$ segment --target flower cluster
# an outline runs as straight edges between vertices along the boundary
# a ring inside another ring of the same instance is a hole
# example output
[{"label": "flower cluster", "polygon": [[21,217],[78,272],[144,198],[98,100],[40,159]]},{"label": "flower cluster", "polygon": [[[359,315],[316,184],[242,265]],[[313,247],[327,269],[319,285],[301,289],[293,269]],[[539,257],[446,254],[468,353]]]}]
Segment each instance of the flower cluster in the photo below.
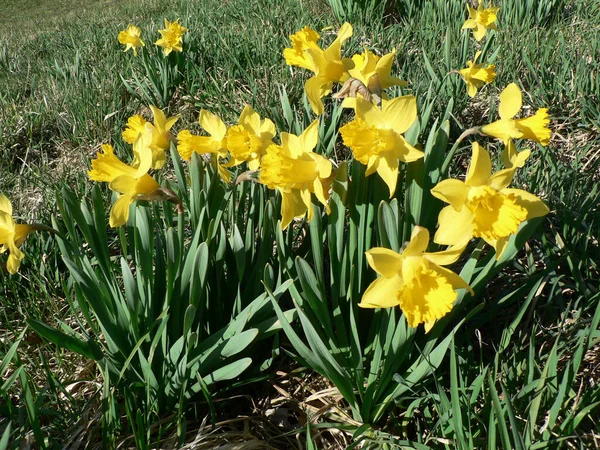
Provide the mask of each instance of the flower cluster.
[{"label": "flower cluster", "polygon": [[[470,130],[499,139],[505,147],[501,159],[505,167],[493,173],[491,154],[477,142],[472,142],[472,156],[465,178],[441,180],[430,193],[447,204],[440,212],[433,241],[447,249],[427,253],[430,240],[429,230],[415,223],[410,241],[401,253],[383,248],[373,248],[366,253],[367,262],[380,276],[366,289],[359,306],[366,308],[400,307],[412,328],[424,323],[427,331],[453,307],[459,289],[472,290],[456,273],[445,267],[455,263],[473,238],[482,239],[494,249],[498,260],[504,253],[510,239],[527,220],[547,214],[549,210],[542,200],[524,190],[510,187],[516,171],[524,166],[531,151],[517,152],[514,139],[530,139],[547,146],[551,136],[547,109],[541,108],[532,117],[516,118],[522,106],[522,95],[518,86],[512,82],[501,92],[499,100],[499,120]],[[205,156],[226,183],[245,164],[246,170],[238,179],[252,179],[279,193],[281,200],[281,228],[286,229],[296,219],[312,220],[315,215],[314,205],[321,204],[326,213],[330,214],[329,197],[337,166],[318,152],[320,119],[316,119],[298,135],[277,131],[274,123],[246,105],[235,124],[228,125],[217,115],[205,109],[200,110],[198,121],[204,133],[196,134],[183,128],[175,138],[171,131],[180,116],[169,117],[157,107],[151,105],[152,123],[140,115],[130,117],[121,138],[132,148],[131,163],[126,163],[117,157],[112,146],[106,143],[92,162],[88,175],[91,180],[106,183],[118,196],[110,212],[110,227],[127,224],[131,206],[136,200],[176,202],[183,214],[182,204],[172,191],[161,186],[152,174],[166,166],[168,147],[175,145],[182,160],[189,161],[194,152]],[[339,129],[342,141],[351,151],[356,164],[363,165],[366,178],[376,173],[387,184],[390,199],[397,195],[401,164],[410,164],[425,157],[410,129],[418,125],[417,99],[409,94],[392,98],[384,91],[392,86],[407,87],[407,82],[391,75],[395,51],[379,56],[367,49],[348,58],[342,56],[341,45],[352,36],[352,26],[345,22],[328,48],[321,48],[319,33],[307,26],[290,36],[291,46],[282,52],[287,64],[309,70],[311,75],[303,86],[312,110],[319,116],[325,113],[323,99],[338,86],[332,98],[343,99],[343,106],[354,110],[353,118]],[[14,223],[10,201],[0,195],[0,253],[10,252],[7,264],[10,273],[16,273],[23,255],[18,248],[34,227]],[[477,51],[465,69],[456,72],[465,80],[468,95],[473,98],[480,88],[496,79],[495,66],[477,63],[483,52]],[[497,8],[484,9],[480,0],[478,9],[471,8],[463,29],[473,29],[476,41],[481,41],[488,30],[496,30]],[[187,28],[165,19],[165,29],[160,30],[161,38],[155,44],[162,47],[165,55],[182,49],[183,36]],[[131,25],[119,34],[119,42],[134,50],[144,45],[139,28]]]},{"label": "flower cluster", "polygon": [[[188,29],[179,24],[177,19],[171,22],[164,18],[165,28],[157,30],[162,37],[155,42],[155,45],[163,48],[164,55],[168,56],[172,51],[183,52],[183,36]],[[126,29],[119,32],[118,37],[119,43],[125,45],[125,52],[132,48],[135,57],[137,55],[137,48],[145,46],[144,42],[141,39],[141,29],[133,24],[129,24]]]}]

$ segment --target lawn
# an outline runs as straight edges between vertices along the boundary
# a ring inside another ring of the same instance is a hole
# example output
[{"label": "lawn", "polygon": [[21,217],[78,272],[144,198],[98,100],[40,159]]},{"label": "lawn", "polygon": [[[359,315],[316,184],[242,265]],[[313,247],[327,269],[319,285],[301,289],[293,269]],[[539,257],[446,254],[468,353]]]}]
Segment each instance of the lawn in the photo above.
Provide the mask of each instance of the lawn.
[{"label": "lawn", "polygon": [[[466,1],[391,0],[367,13],[359,0],[355,11],[334,0],[200,0],[119,2],[6,0],[0,13],[0,191],[10,199],[16,223],[47,224],[59,232],[33,232],[22,247],[25,256],[16,275],[6,272],[7,253],[0,253],[0,379],[0,450],[26,447],[55,448],[178,445],[187,448],[218,448],[226,442],[249,448],[600,448],[600,268],[600,2],[579,0],[499,1],[498,29],[478,43],[461,27],[468,15]],[[277,192],[259,174],[230,166],[235,182],[220,182],[216,153],[184,161],[174,142],[166,151],[167,165],[150,171],[165,190],[159,200],[140,197],[125,227],[108,227],[111,189],[86,175],[103,144],[112,144],[115,155],[129,164],[132,147],[121,138],[129,118],[137,114],[152,120],[151,104],[178,118],[171,131],[181,145],[183,129],[200,135],[199,113],[205,109],[233,126],[248,103],[263,118],[270,118],[278,131],[300,135],[317,118],[303,90],[308,71],[285,64],[283,53],[293,34],[307,25],[320,33],[323,47],[331,43],[347,19],[354,33],[342,46],[343,57],[369,49],[379,56],[395,50],[392,74],[409,84],[387,90],[389,97],[414,96],[419,119],[402,130],[408,143],[425,153],[426,163],[401,166],[397,190],[390,199],[388,178],[367,174],[355,160],[342,126],[352,121],[352,112],[327,97],[314,159],[334,175],[319,176],[329,200],[326,207],[311,184],[313,220],[294,220],[286,231],[279,226],[283,189]],[[493,171],[501,169],[502,141],[475,133],[457,143],[462,131],[498,120],[500,92],[513,81],[522,92],[521,118],[547,107],[552,135],[547,145],[521,138],[517,149],[532,152],[510,185],[540,197],[550,209],[547,215],[527,221],[497,264],[492,247],[473,241],[454,265],[476,292],[472,297],[462,288],[451,312],[427,333],[411,326],[398,308],[373,311],[355,307],[376,275],[363,253],[378,245],[401,253],[417,224],[428,228],[433,238],[442,201],[428,193],[442,177],[464,179],[475,140],[491,151]],[[496,77],[471,99],[459,74],[477,48],[482,51],[480,62],[495,64]],[[184,51],[164,57],[156,42],[167,18],[185,25]],[[141,28],[145,47],[124,52],[116,37],[131,23]]]}]

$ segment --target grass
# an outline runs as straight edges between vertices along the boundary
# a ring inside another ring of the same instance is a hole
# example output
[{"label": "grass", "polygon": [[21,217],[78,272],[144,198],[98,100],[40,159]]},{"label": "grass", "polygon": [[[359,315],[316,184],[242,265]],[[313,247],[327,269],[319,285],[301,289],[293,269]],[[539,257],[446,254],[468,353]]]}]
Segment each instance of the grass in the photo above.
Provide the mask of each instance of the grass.
[{"label": "grass", "polygon": [[[452,133],[462,124],[479,125],[497,118],[495,100],[502,87],[515,80],[523,89],[526,109],[550,108],[554,135],[549,147],[533,146],[534,154],[516,182],[531,187],[550,204],[552,211],[527,247],[487,290],[484,311],[476,315],[455,339],[450,356],[427,384],[398,402],[396,420],[361,438],[373,445],[410,442],[438,448],[589,448],[598,447],[599,376],[599,246],[600,108],[600,3],[580,0],[565,1],[541,16],[518,16],[518,10],[501,15],[503,32],[496,34],[482,56],[498,66],[498,78],[473,102],[468,102],[462,81],[447,73],[470,59],[460,30],[465,8],[460,0],[444,2],[398,1],[391,9],[397,13],[384,22],[356,21],[347,54],[367,46],[380,54],[397,48],[396,69],[422,104],[426,92],[437,92],[435,111],[442,111],[453,96]],[[231,124],[247,102],[279,124],[288,124],[280,108],[280,88],[285,88],[293,105],[302,103],[303,73],[284,66],[281,55],[290,34],[307,24],[318,30],[338,24],[326,1],[313,0],[275,2],[270,0],[230,1],[202,0],[121,2],[7,0],[0,15],[0,103],[0,191],[10,197],[22,221],[47,223],[56,210],[56,192],[68,184],[85,197],[91,188],[84,175],[92,156],[102,143],[112,142],[118,153],[125,151],[119,135],[129,115],[146,111],[146,105],[126,90],[118,75],[130,81],[137,69],[130,54],[123,54],[115,36],[131,21],[144,29],[145,45],[150,46],[164,17],[180,19],[189,28],[187,64],[183,79],[166,106],[170,113],[182,113],[181,124],[195,123],[200,108],[210,109]],[[0,361],[0,388],[0,439],[8,418],[11,422],[11,442],[44,438],[50,447],[65,444],[80,425],[87,430],[75,435],[92,447],[100,440],[101,378],[80,357],[42,342],[29,329],[23,334],[25,318],[75,324],[64,299],[65,269],[52,239],[40,233],[29,239],[20,276],[0,276]],[[310,438],[322,448],[346,440],[320,431],[329,427],[326,418],[310,427]],[[310,385],[289,394],[288,401],[302,404],[311,391],[318,396],[323,380],[315,377]],[[248,421],[262,441],[291,431],[282,427],[260,426],[257,418]],[[237,407],[224,421],[238,415],[253,415],[251,406]],[[268,405],[271,394],[257,387],[255,401]],[[292,361],[283,360],[281,369],[287,373]],[[236,434],[245,426],[227,430]]]}]

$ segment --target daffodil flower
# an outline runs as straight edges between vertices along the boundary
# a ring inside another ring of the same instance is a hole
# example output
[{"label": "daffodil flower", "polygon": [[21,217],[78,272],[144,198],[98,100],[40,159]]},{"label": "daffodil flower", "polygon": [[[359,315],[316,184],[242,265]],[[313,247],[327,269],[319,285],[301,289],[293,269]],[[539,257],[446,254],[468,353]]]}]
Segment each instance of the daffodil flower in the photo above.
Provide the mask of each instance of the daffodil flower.
[{"label": "daffodil flower", "polygon": [[330,210],[328,204],[329,192],[332,170],[332,164],[328,159],[312,151],[318,143],[318,120],[316,120],[299,136],[287,133],[281,133],[281,146],[272,144],[268,147],[261,163],[259,181],[272,189],[277,189],[282,195],[281,215],[282,213],[281,228],[286,229],[293,219],[303,217],[306,213],[308,221],[312,220],[314,214],[310,195],[314,193],[317,198],[326,208],[328,214]]},{"label": "daffodil flower", "polygon": [[139,161],[136,167],[128,165],[118,159],[114,153],[113,147],[107,144],[102,145],[102,153],[98,153],[96,159],[92,161],[92,169],[88,171],[88,175],[91,180],[109,183],[109,188],[119,194],[119,198],[112,207],[110,213],[110,227],[118,227],[123,225],[127,222],[129,215],[129,207],[139,196],[150,196],[159,190],[160,186],[148,173],[152,165],[152,151],[150,147],[152,140],[152,130],[148,129],[143,133],[139,134],[134,143],[134,152]]},{"label": "daffodil flower", "polygon": [[496,78],[495,65],[488,65],[486,68],[484,64],[475,64],[482,52],[481,51],[477,51],[473,60],[467,62],[467,68],[461,69],[459,72],[466,84],[468,94],[472,99],[476,94],[478,89],[482,87],[485,84],[490,84]]},{"label": "daffodil flower", "polygon": [[141,39],[141,30],[139,27],[129,24],[126,29],[119,32],[118,36],[118,40],[120,44],[126,45],[124,52],[128,51],[129,49],[133,49],[134,56],[137,56],[137,47],[141,47],[145,46],[144,42]]},{"label": "daffodil flower", "polygon": [[[400,79],[391,76],[391,70],[395,54],[395,50],[380,57],[372,52],[365,48],[363,54],[356,54],[350,58],[343,59],[343,62],[350,76],[350,78],[341,89],[334,97],[337,98],[346,98],[341,106],[346,107],[354,108],[356,93],[360,94],[364,98],[369,101],[371,96],[375,103],[380,103],[382,98],[382,91],[392,86],[396,86],[406,87],[408,83]],[[359,88],[353,88],[357,92],[352,92],[353,86],[358,80],[359,84]]]},{"label": "daffodil flower", "polygon": [[178,144],[177,149],[182,159],[188,161],[191,159],[191,155],[195,152],[199,154],[211,154],[221,177],[224,181],[229,182],[231,177],[230,173],[224,168],[219,159],[227,156],[227,128],[224,122],[216,115],[206,110],[201,110],[199,116],[199,122],[202,128],[209,133],[210,136],[200,136],[192,134],[189,130],[182,130],[177,137]]},{"label": "daffodil flower", "polygon": [[508,188],[513,179],[517,166],[501,170],[491,175],[491,160],[488,152],[475,141],[472,146],[472,159],[464,182],[456,179],[441,180],[431,191],[434,197],[451,204],[441,210],[438,219],[439,227],[434,237],[435,243],[447,245],[463,245],[473,237],[482,238],[495,249],[498,260],[506,248],[510,236],[516,233],[521,223],[532,218],[544,216],[549,212],[548,207],[538,197],[523,190]]},{"label": "daffodil flower", "polygon": [[330,93],[334,82],[345,82],[349,76],[341,56],[341,44],[352,35],[352,26],[348,23],[344,23],[338,32],[337,38],[325,51],[317,45],[319,34],[307,27],[290,37],[293,47],[284,50],[284,55],[287,64],[307,68],[316,74],[306,81],[304,88],[312,109],[317,115],[321,115],[325,109],[321,99]]},{"label": "daffodil flower", "polygon": [[340,130],[344,143],[352,150],[354,158],[367,167],[366,176],[377,172],[388,186],[391,198],[394,194],[397,184],[399,161],[410,162],[420,159],[425,155],[408,143],[402,134],[410,128],[417,118],[417,108],[415,96],[402,96],[388,101],[384,100],[380,109],[372,103],[360,98],[356,98],[355,119],[351,122],[343,126]]},{"label": "daffodil flower", "polygon": [[[174,138],[170,131],[171,127],[179,120],[179,115],[167,118],[162,110],[152,105],[150,105],[153,114],[154,122],[152,123],[147,122],[141,115],[134,115],[128,119],[127,126],[122,135],[123,139],[129,144],[133,144],[140,133],[144,133],[146,129],[150,129],[152,133],[152,141],[150,145],[152,152],[152,169],[161,169],[166,162],[166,151],[169,147],[170,143]],[[134,166],[138,165],[139,156],[134,153],[134,160],[132,164]]]},{"label": "daffodil flower", "polygon": [[269,145],[273,144],[272,140],[276,133],[276,129],[274,124],[270,119],[266,118],[261,121],[259,114],[252,109],[251,105],[246,105],[239,118],[238,125],[230,127],[227,133],[227,142],[226,146],[230,153],[231,159],[227,166],[232,167],[247,162],[249,170],[257,170],[259,166],[261,158]]},{"label": "daffodil flower", "polygon": [[174,22],[170,22],[165,18],[164,20],[165,28],[157,31],[161,34],[161,38],[155,42],[155,45],[162,47],[164,55],[167,56],[173,51],[182,52],[183,50],[182,46],[183,40],[183,36],[188,29],[179,24],[177,18]]},{"label": "daffodil flower", "polygon": [[400,254],[385,248],[374,248],[366,252],[367,262],[380,276],[367,288],[358,306],[365,308],[386,308],[399,306],[405,316],[410,327],[417,327],[420,323],[424,323],[426,332],[430,330],[436,321],[444,316],[450,311],[457,296],[457,289],[467,289],[472,293],[471,287],[459,276],[443,266],[457,262],[465,246],[451,247],[447,250],[433,253],[426,252],[429,242],[429,231],[417,225],[413,230],[410,241],[404,251]]},{"label": "daffodil flower", "polygon": [[488,29],[493,30],[497,30],[497,27],[495,23],[497,19],[497,14],[499,10],[499,7],[495,7],[483,8],[482,0],[479,0],[478,8],[476,10],[468,5],[469,19],[466,20],[461,29],[473,29],[473,35],[477,41],[481,41],[487,32]]},{"label": "daffodil flower", "polygon": [[522,106],[522,95],[520,89],[515,83],[510,83],[502,92],[500,96],[499,112],[500,120],[481,127],[480,131],[486,135],[498,138],[507,144],[510,139],[516,139],[520,138],[534,140],[539,142],[544,146],[549,143],[552,131],[548,128],[549,120],[547,108],[540,108],[534,116],[520,119],[513,119],[518,113]]},{"label": "daffodil flower", "polygon": [[14,275],[18,270],[24,255],[19,248],[30,232],[34,231],[34,227],[24,224],[16,224],[12,216],[13,211],[11,203],[5,195],[0,194],[0,254],[4,253],[8,250],[9,254],[6,265],[9,273]]}]

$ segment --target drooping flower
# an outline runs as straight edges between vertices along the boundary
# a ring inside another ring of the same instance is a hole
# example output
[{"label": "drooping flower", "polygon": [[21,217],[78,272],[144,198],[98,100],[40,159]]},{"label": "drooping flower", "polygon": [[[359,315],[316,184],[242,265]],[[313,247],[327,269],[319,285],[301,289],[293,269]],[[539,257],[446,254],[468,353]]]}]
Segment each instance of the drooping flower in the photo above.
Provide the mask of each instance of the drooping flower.
[{"label": "drooping flower", "polygon": [[[166,151],[169,147],[169,143],[174,139],[170,130],[179,118],[179,114],[168,119],[162,110],[152,105],[150,105],[153,114],[154,122],[152,123],[147,122],[142,116],[138,115],[131,116],[128,120],[126,129],[123,131],[122,136],[125,141],[131,144],[137,139],[138,135],[148,129],[152,130],[152,141],[150,145],[152,152],[152,169],[161,169],[166,162]],[[139,158],[137,154],[134,154],[133,166],[137,166]]]},{"label": "drooping flower", "polygon": [[139,196],[150,196],[160,189],[160,185],[147,173],[152,165],[152,151],[150,147],[152,140],[152,130],[148,127],[145,132],[138,135],[133,145],[135,154],[138,159],[138,166],[128,165],[118,159],[114,153],[113,147],[107,144],[102,145],[102,153],[98,153],[96,159],[92,161],[92,169],[87,172],[90,180],[109,183],[109,188],[119,194],[119,198],[112,207],[110,213],[110,227],[122,226],[127,222],[129,215],[129,205],[135,201]]},{"label": "drooping flower", "polygon": [[192,134],[189,130],[184,130],[180,131],[177,137],[178,144],[177,149],[182,159],[188,161],[191,159],[191,155],[195,152],[199,154],[209,154],[214,155],[213,157],[220,175],[224,181],[229,182],[231,177],[229,173],[218,160],[227,156],[227,128],[224,122],[216,115],[206,110],[201,110],[199,116],[199,122],[202,128],[209,133],[210,136],[201,136]]},{"label": "drooping flower", "polygon": [[404,314],[410,327],[417,327],[420,323],[424,323],[426,332],[430,330],[436,321],[444,316],[450,311],[457,296],[456,289],[467,289],[472,293],[471,288],[460,276],[448,269],[441,267],[456,262],[464,249],[464,246],[450,248],[444,251],[430,253],[426,252],[429,241],[429,231],[417,225],[413,230],[410,242],[401,254],[386,248],[374,248],[366,252],[368,264],[380,275],[366,290],[358,306],[365,308],[386,308],[399,306]]},{"label": "drooping flower", "polygon": [[164,21],[165,25],[165,29],[158,30],[161,35],[161,38],[155,42],[155,45],[162,47],[164,55],[167,56],[173,51],[182,52],[183,50],[182,46],[183,40],[183,36],[188,29],[179,24],[177,19],[173,22],[169,22],[165,17]]},{"label": "drooping flower", "polygon": [[435,243],[447,245],[462,245],[474,237],[483,239],[496,250],[496,258],[499,259],[504,251],[511,235],[516,233],[521,223],[532,218],[544,216],[550,211],[541,199],[523,190],[508,188],[513,179],[517,166],[501,170],[491,175],[492,166],[489,153],[475,141],[472,146],[472,159],[464,182],[456,179],[446,179],[437,184],[431,191],[434,196],[451,205],[442,209],[438,217],[439,227],[434,237]]},{"label": "drooping flower", "polygon": [[129,49],[133,49],[134,56],[137,56],[137,47],[141,47],[145,46],[144,42],[141,39],[141,30],[139,27],[129,24],[126,29],[119,32],[118,36],[118,40],[120,44],[126,45],[124,52],[128,51]]},{"label": "drooping flower", "polygon": [[318,143],[318,120],[316,120],[299,136],[287,133],[281,133],[281,146],[273,144],[266,149],[266,153],[261,162],[259,181],[272,189],[277,189],[282,195],[281,218],[281,228],[285,230],[294,218],[299,218],[307,214],[308,221],[312,220],[313,212],[311,194],[315,194],[317,198],[326,208],[328,214],[330,210],[328,204],[330,182],[331,184],[332,164],[328,159],[312,151]]},{"label": "drooping flower", "polygon": [[19,248],[27,237],[35,229],[31,226],[26,224],[16,224],[12,216],[12,206],[8,198],[0,193],[0,254],[4,253],[8,250],[9,254],[7,261],[7,269],[10,274],[14,274],[18,271],[21,261],[25,257]]},{"label": "drooping flower", "polygon": [[482,87],[485,84],[490,84],[496,78],[495,65],[489,65],[485,68],[485,64],[476,64],[477,59],[481,55],[482,51],[477,51],[473,60],[467,62],[467,68],[461,69],[459,72],[466,84],[468,94],[472,99],[476,94],[478,89]]},{"label": "drooping flower", "polygon": [[402,96],[388,101],[384,100],[380,109],[372,103],[360,98],[356,98],[355,119],[351,122],[343,126],[340,130],[344,143],[352,150],[354,158],[367,167],[366,176],[377,172],[388,186],[391,198],[394,194],[397,184],[399,161],[410,162],[420,159],[424,154],[408,143],[402,134],[410,128],[417,118],[417,108],[415,96]]},{"label": "drooping flower", "polygon": [[518,119],[514,119],[522,106],[522,95],[520,89],[515,83],[511,83],[504,89],[500,95],[500,99],[499,110],[500,120],[481,127],[480,131],[489,136],[495,137],[503,141],[506,145],[510,139],[516,139],[521,138],[534,140],[539,142],[544,146],[549,143],[551,135],[551,131],[548,126],[549,122],[548,112],[547,108],[542,108],[538,109],[535,115],[526,118]]},{"label": "drooping flower", "polygon": [[380,57],[366,48],[362,54],[356,54],[350,58],[343,59],[344,64],[350,76],[350,78],[338,93],[333,96],[336,98],[345,98],[343,106],[354,108],[355,106],[354,98],[359,94],[368,101],[374,100],[378,105],[381,102],[383,90],[395,85],[406,87],[408,83],[400,79],[391,76],[391,70],[395,54],[395,50]]},{"label": "drooping flower", "polygon": [[493,7],[483,8],[482,0],[479,0],[478,8],[475,9],[468,5],[469,19],[466,20],[461,29],[473,29],[473,34],[476,40],[479,41],[484,37],[488,29],[493,30],[497,30],[497,27],[495,23],[497,19],[497,14],[499,10],[499,7]]},{"label": "drooping flower", "polygon": [[257,170],[259,166],[260,160],[269,145],[273,144],[272,140],[276,133],[276,129],[274,124],[270,119],[266,118],[261,121],[259,114],[252,109],[251,105],[246,105],[239,118],[238,125],[230,127],[227,133],[227,148],[231,154],[231,159],[227,166],[232,167],[247,162],[249,170]]},{"label": "drooping flower", "polygon": [[317,44],[319,37],[318,33],[306,27],[290,37],[293,47],[284,50],[284,55],[287,64],[307,68],[316,74],[306,81],[304,88],[312,109],[318,116],[324,112],[324,106],[321,99],[330,93],[334,82],[344,83],[349,76],[341,57],[341,44],[352,35],[352,26],[348,23],[344,23],[338,32],[337,38],[327,49],[323,50]]}]

